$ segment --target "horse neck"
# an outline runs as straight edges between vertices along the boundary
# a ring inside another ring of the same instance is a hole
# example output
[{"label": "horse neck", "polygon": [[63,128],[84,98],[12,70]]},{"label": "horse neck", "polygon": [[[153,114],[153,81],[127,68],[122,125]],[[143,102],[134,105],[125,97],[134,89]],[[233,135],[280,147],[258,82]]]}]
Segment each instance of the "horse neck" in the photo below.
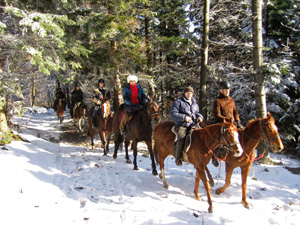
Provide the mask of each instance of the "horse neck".
[{"label": "horse neck", "polygon": [[63,99],[59,99],[59,106],[62,106],[63,102]]},{"label": "horse neck", "polygon": [[252,153],[259,143],[261,135],[261,132],[260,121],[258,118],[257,120],[251,121],[248,124],[242,131],[239,131],[239,139],[242,147],[244,151],[248,154]]},{"label": "horse neck", "polygon": [[216,125],[212,125],[205,127],[206,128],[196,130],[197,133],[198,131],[201,138],[200,137],[200,142],[201,142],[199,146],[206,146],[206,147],[208,151],[210,150],[214,151],[221,143],[220,144],[221,134],[221,129],[222,125],[220,124],[214,124]]}]

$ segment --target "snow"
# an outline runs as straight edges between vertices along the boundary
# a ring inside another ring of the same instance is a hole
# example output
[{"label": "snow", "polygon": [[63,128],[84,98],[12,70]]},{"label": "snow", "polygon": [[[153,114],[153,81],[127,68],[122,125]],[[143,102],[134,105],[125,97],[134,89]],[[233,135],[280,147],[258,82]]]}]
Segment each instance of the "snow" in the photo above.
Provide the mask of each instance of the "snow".
[{"label": "snow", "polygon": [[[185,164],[181,167],[176,167],[173,157],[169,157],[165,160],[166,178],[170,187],[165,190],[159,176],[152,176],[150,158],[144,157],[140,151],[138,157],[139,171],[133,171],[133,165],[125,162],[124,151],[119,152],[117,159],[113,159],[112,154],[114,146],[110,143],[110,153],[104,157],[102,149],[92,150],[83,146],[69,145],[60,141],[61,129],[53,110],[33,110],[23,116],[13,118],[13,123],[19,125],[21,137],[29,142],[15,141],[10,144],[0,148],[0,177],[1,181],[0,192],[0,224],[6,225],[15,224],[47,225],[96,224],[170,224],[174,225],[195,224],[215,225],[222,224],[299,224],[300,216],[300,175],[291,174],[285,167],[300,167],[300,162],[283,155],[272,154],[272,159],[284,165],[253,165],[248,178],[247,195],[251,208],[247,209],[241,205],[241,190],[240,169],[236,169],[233,174],[231,186],[221,195],[216,195],[215,190],[224,184],[225,172],[224,162],[218,169],[209,163],[209,168],[215,180],[215,186],[211,189],[214,209],[212,214],[208,213],[208,205],[205,191],[201,182],[199,188],[199,192],[203,200],[197,201],[193,195],[195,171],[192,165]],[[145,144],[140,142],[138,150],[146,150]],[[70,123],[70,118],[66,117],[64,123]],[[57,143],[49,142],[54,139]],[[134,159],[131,151],[130,158]]]}]

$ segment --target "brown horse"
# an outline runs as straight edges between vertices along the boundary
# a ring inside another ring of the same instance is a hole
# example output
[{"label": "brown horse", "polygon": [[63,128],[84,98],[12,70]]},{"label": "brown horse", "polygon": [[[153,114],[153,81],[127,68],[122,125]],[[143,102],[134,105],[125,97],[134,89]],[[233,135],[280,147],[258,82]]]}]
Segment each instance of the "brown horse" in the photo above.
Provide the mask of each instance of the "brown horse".
[{"label": "brown horse", "polygon": [[[103,101],[101,105],[101,108],[97,117],[97,121],[95,125],[93,124],[91,115],[94,109],[94,107],[91,108],[90,111],[88,119],[90,138],[91,136],[91,141],[92,149],[94,149],[94,140],[93,142],[94,134],[94,129],[99,132],[99,136],[101,141],[101,143],[104,149],[104,155],[107,155],[109,148],[110,139],[112,131],[112,127],[113,115],[110,109],[110,106],[109,101]],[[105,132],[107,132],[107,134],[105,137]]]},{"label": "brown horse", "polygon": [[[224,186],[216,190],[216,193],[219,194],[223,193],[228,186],[229,186],[231,182],[231,178],[233,171],[236,167],[241,167],[242,189],[242,204],[247,208],[249,208],[249,205],[246,199],[246,195],[247,179],[251,166],[255,159],[255,149],[259,143],[260,140],[262,140],[269,143],[273,152],[281,151],[284,147],[281,140],[279,136],[277,127],[276,127],[274,119],[269,112],[266,118],[257,119],[249,121],[246,127],[239,131],[239,140],[243,149],[243,154],[239,157],[235,157],[231,155],[228,156],[225,161],[226,165],[226,178]],[[195,192],[198,192],[198,185],[196,190],[195,188]]]},{"label": "brown horse", "polygon": [[57,117],[60,123],[62,123],[64,117],[64,113],[65,105],[63,101],[63,99],[59,99],[57,107],[56,112]]},{"label": "brown horse", "polygon": [[78,102],[74,105],[73,112],[73,120],[75,125],[79,130],[81,133],[83,130],[83,128],[86,114],[87,110],[87,106],[83,103],[82,102]]},{"label": "brown horse", "polygon": [[[201,129],[195,129],[191,134],[192,139],[190,147],[186,155],[188,157],[184,157],[184,161],[193,164],[204,185],[205,189],[207,193],[207,199],[209,206],[208,211],[212,214],[213,209],[210,191],[210,186],[207,181],[206,176],[204,171],[206,166],[210,160],[212,156],[214,150],[220,145],[228,146],[229,150],[235,151],[239,149],[238,132],[236,126],[232,123],[226,122],[212,125],[206,127]],[[165,158],[169,155],[173,155],[173,144],[175,140],[175,135],[170,129],[175,125],[173,121],[167,121],[159,124],[154,128],[153,136],[155,144],[154,145],[154,154],[157,162],[160,166],[161,172],[160,176],[163,180],[164,187],[168,189],[168,185],[165,178],[164,169],[164,162]],[[197,193],[195,198],[200,199],[200,197]]]},{"label": "brown horse", "polygon": [[[134,170],[138,170],[137,161],[137,146],[138,142],[144,141],[146,144],[151,157],[152,165],[152,174],[157,175],[155,163],[152,148],[152,119],[157,123],[160,119],[159,110],[159,106],[155,101],[151,102],[148,100],[144,107],[140,110],[134,113],[132,119],[128,123],[125,128],[125,145],[126,155],[125,157],[128,163],[132,163],[131,162],[128,155],[128,146],[131,139],[133,141],[131,146],[133,150],[134,154]],[[115,150],[113,156],[115,160],[117,157],[117,153],[119,146],[123,141],[123,137],[121,133],[119,128],[120,120],[119,115],[123,112],[124,106],[122,103],[115,115],[113,121],[113,128],[114,134]]]}]

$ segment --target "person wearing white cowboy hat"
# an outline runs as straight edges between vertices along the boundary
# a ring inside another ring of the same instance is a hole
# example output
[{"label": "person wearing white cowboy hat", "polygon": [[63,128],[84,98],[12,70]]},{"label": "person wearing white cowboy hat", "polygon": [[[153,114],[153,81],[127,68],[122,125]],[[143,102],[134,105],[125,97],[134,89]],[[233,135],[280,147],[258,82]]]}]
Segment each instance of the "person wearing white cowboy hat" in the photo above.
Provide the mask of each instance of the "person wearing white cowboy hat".
[{"label": "person wearing white cowboy hat", "polygon": [[125,112],[123,116],[122,117],[120,124],[120,131],[124,131],[125,126],[131,118],[133,113],[140,110],[145,104],[147,99],[147,98],[141,86],[137,84],[138,80],[138,76],[132,74],[127,77],[127,83],[128,83],[124,89],[123,93],[124,107]]}]

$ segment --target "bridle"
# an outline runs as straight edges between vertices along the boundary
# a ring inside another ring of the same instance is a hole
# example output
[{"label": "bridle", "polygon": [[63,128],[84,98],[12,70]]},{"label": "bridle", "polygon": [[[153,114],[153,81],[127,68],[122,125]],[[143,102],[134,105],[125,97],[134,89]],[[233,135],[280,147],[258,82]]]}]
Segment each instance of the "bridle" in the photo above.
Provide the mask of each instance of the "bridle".
[{"label": "bridle", "polygon": [[[280,139],[279,135],[278,135],[275,137],[271,139],[270,138],[268,135],[266,126],[262,126],[262,120],[260,120],[260,130],[261,128],[260,138],[264,140],[262,137],[262,133],[264,135],[266,139],[270,146],[271,146],[273,141],[279,139]],[[269,124],[274,122],[272,121],[267,121],[269,122],[265,122],[264,125]]]},{"label": "bridle", "polygon": [[[221,128],[221,133],[220,140],[217,139],[212,136],[206,128],[206,127],[203,128],[209,135],[211,138],[219,142],[220,143],[220,147],[226,149],[227,151],[226,155],[224,159],[221,159],[225,161],[229,152],[229,151],[233,151],[235,150],[231,147],[240,143],[238,141],[234,141],[231,143],[229,143],[228,138],[226,134],[227,130],[229,130],[233,129],[232,127],[228,128],[225,128],[223,124]],[[209,147],[207,143],[207,140],[205,136],[205,140],[206,146],[209,150],[215,157],[216,158],[218,158],[214,153]],[[224,146],[223,143],[223,139],[226,144]]]},{"label": "bridle", "polygon": [[[263,141],[268,143],[271,148],[272,146],[272,142],[275,140],[280,139],[279,135],[271,139],[270,138],[268,135],[267,129],[265,125],[267,124],[274,123],[274,121],[268,121],[263,123],[265,124],[262,124],[262,120],[264,120],[265,119],[260,119],[259,123],[260,127],[260,137],[257,139],[252,137],[248,135],[243,131],[242,142],[242,146],[244,150],[244,135],[256,141],[263,140]],[[253,157],[248,155],[246,152],[244,152],[246,156],[247,156],[250,161],[255,161],[261,159],[264,155],[266,151],[265,149],[264,151],[259,157],[252,159]],[[265,139],[263,137],[264,135]]]}]

